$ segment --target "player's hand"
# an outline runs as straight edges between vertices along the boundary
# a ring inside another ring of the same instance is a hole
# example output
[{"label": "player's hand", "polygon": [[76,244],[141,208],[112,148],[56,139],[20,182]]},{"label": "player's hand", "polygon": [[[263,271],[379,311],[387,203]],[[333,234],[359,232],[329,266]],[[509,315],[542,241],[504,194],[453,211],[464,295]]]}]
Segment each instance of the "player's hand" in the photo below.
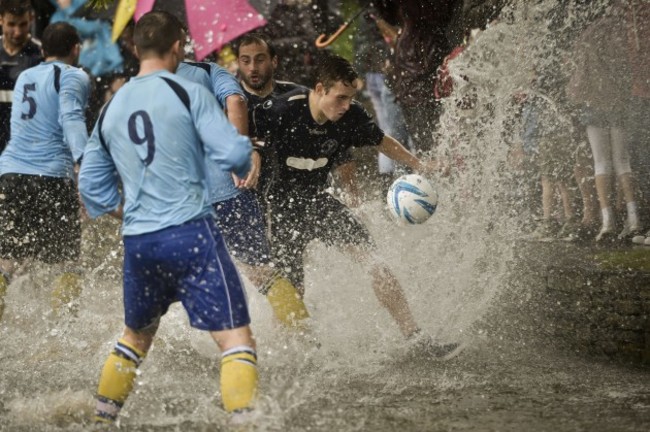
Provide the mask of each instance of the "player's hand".
[{"label": "player's hand", "polygon": [[418,168],[417,169],[418,172],[425,177],[430,177],[440,169],[440,165],[439,161],[435,159],[431,159],[427,160],[420,159]]},{"label": "player's hand", "polygon": [[251,157],[251,168],[247,174],[246,178],[242,179],[232,172],[233,181],[236,187],[240,189],[245,188],[249,189],[257,186],[261,168],[261,157],[257,151],[253,151]]},{"label": "player's hand", "polygon": [[355,209],[359,208],[362,203],[361,197],[360,197],[358,192],[345,192],[341,194],[341,199],[342,199],[344,203],[348,208]]},{"label": "player's hand", "polygon": [[250,171],[246,177],[243,182],[243,187],[249,189],[255,188],[257,186],[261,170],[261,155],[256,151],[252,151],[252,162]]},{"label": "player's hand", "polygon": [[451,173],[451,166],[449,163],[445,163],[445,159],[432,159],[428,160],[420,160],[420,166],[417,171],[425,177],[429,178],[436,174],[445,177],[449,176]]}]

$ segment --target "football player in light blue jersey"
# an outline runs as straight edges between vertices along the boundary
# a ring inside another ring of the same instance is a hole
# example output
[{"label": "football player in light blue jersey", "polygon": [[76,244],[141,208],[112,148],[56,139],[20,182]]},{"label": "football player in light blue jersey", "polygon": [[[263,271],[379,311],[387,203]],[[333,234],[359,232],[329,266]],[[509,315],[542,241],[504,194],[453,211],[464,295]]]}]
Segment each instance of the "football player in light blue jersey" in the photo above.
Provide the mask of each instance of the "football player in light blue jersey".
[{"label": "football player in light blue jersey", "polygon": [[[45,29],[42,40],[44,62],[21,73],[16,82],[11,111],[11,136],[7,147],[0,158],[0,266],[0,317],[3,309],[2,299],[15,265],[29,257],[64,267],[59,270],[69,270],[79,256],[81,236],[79,206],[74,177],[73,167],[80,159],[88,138],[85,122],[85,111],[90,89],[90,80],[85,72],[75,67],[80,51],[79,37],[73,26],[59,22]],[[80,292],[80,276],[73,272],[65,272],[56,279],[53,295],[53,306],[56,312],[65,305],[73,305]]]},{"label": "football player in light blue jersey", "polygon": [[[133,387],[137,369],[150,347],[161,318],[172,302],[181,301],[193,327],[210,332],[222,351],[221,374],[221,395],[226,412],[237,413],[252,408],[257,390],[257,360],[243,284],[214,221],[212,208],[208,199],[204,158],[209,158],[222,169],[244,178],[251,167],[251,145],[248,138],[239,134],[227,120],[212,94],[202,86],[173,74],[182,58],[185,34],[179,21],[167,12],[150,12],[142,17],[135,26],[134,40],[140,63],[140,72],[118,91],[103,109],[84,154],[79,180],[79,189],[91,218],[107,213],[123,218],[124,264],[124,297],[125,329],[105,363],[99,380],[95,421],[113,423]],[[118,176],[122,183],[124,204],[118,190]]]},{"label": "football player in light blue jersey", "polygon": [[[214,63],[206,62],[197,62],[183,61],[178,67],[176,74],[194,82],[199,83],[212,92],[222,109],[225,109],[229,120],[242,135],[248,135],[248,111],[245,96],[235,77],[224,68]],[[210,202],[214,203],[226,200],[239,195],[242,191],[241,187],[255,187],[259,173],[260,155],[254,152],[253,158],[254,166],[246,179],[237,179],[237,185],[230,172],[219,169],[215,164],[207,163],[208,179],[210,190]]]},{"label": "football player in light blue jersey", "polygon": [[[278,271],[271,263],[271,250],[266,234],[264,217],[256,196],[252,189],[256,186],[261,166],[261,160],[258,151],[253,151],[253,167],[245,179],[240,180],[218,166],[208,159],[206,163],[211,202],[216,212],[216,222],[226,242],[233,257],[237,259],[240,268],[246,276],[268,299],[276,318],[284,325],[290,328],[304,329],[304,319],[309,317],[306,307],[299,294],[291,282]],[[242,134],[248,134],[248,110],[244,93],[237,79],[225,69],[213,63],[201,62],[184,62],[179,65],[176,74],[200,84],[211,91],[221,106],[226,109],[229,118]]]}]

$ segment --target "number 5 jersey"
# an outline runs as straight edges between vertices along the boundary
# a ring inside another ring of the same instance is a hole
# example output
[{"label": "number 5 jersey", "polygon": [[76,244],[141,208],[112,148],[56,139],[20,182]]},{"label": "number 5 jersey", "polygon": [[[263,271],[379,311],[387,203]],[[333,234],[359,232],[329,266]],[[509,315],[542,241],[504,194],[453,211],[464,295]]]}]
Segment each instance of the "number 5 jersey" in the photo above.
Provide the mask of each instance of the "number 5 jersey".
[{"label": "number 5 jersey", "polygon": [[73,164],[81,158],[88,136],[85,120],[85,111],[90,91],[90,81],[88,76],[83,70],[58,61],[52,61],[39,64],[22,72],[17,79],[13,93],[10,125],[11,133],[9,143],[0,157],[0,174],[10,173],[73,178]]}]

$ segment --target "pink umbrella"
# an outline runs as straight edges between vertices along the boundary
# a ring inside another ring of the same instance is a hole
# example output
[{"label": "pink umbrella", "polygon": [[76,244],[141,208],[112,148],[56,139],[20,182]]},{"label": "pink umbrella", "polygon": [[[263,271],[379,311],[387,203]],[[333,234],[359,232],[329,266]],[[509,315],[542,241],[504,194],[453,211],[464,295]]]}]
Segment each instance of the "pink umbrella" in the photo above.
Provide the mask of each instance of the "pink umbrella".
[{"label": "pink umbrella", "polygon": [[[225,0],[213,1],[185,0],[186,21],[194,44],[195,53],[197,60],[201,60],[215,50],[219,50],[226,44],[241,35],[266,24],[266,19],[246,0]],[[138,0],[134,17],[136,21],[145,13],[153,9],[156,0]]]}]

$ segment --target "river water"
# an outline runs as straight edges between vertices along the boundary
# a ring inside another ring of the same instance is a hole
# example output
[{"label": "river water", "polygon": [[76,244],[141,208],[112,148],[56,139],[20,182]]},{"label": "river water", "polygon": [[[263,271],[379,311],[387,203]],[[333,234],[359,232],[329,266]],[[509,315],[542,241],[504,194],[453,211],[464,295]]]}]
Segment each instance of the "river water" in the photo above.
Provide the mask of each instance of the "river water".
[{"label": "river water", "polygon": [[[435,360],[402,339],[393,322],[374,297],[367,274],[341,254],[316,244],[307,259],[306,300],[312,316],[310,335],[288,335],[276,326],[264,298],[249,288],[249,297],[259,354],[260,392],[257,417],[250,431],[650,431],[650,373],[647,368],[576,354],[529,322],[516,305],[528,300],[526,284],[518,284],[515,247],[528,218],[522,192],[509,167],[508,130],[513,113],[512,94],[530,81],[530,59],[540,55],[539,44],[578,20],[571,8],[554,28],[545,18],[559,2],[525,2],[508,11],[507,18],[491,26],[474,40],[465,54],[452,64],[452,75],[468,77],[469,84],[456,88],[456,96],[473,95],[478,102],[472,110],[461,108],[452,99],[446,101],[438,138],[440,151],[465,158],[463,168],[450,177],[435,179],[441,201],[437,213],[421,226],[399,227],[389,220],[381,198],[371,199],[358,210],[378,242],[378,254],[389,264],[402,284],[417,320],[424,332],[441,341],[461,341],[466,349],[450,361]],[[108,219],[86,224],[84,243],[84,288],[77,317],[56,318],[49,311],[49,286],[53,271],[38,265],[11,283],[5,315],[0,325],[0,431],[88,431],[97,379],[106,356],[122,329],[120,249],[117,223]],[[176,304],[164,319],[153,347],[139,372],[136,387],[121,414],[118,428],[131,431],[230,430],[218,390],[218,353],[207,336],[190,329],[182,309]]]}]

